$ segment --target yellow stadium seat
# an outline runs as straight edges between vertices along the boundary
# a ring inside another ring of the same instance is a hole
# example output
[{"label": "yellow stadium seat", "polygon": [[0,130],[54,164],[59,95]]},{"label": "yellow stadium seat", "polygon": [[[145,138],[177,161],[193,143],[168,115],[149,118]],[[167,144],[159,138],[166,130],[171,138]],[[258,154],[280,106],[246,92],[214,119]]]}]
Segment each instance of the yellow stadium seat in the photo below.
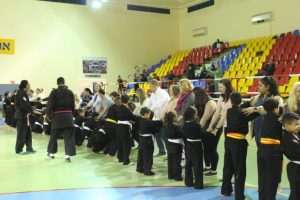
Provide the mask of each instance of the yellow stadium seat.
[{"label": "yellow stadium seat", "polygon": [[243,71],[240,70],[239,72],[238,70],[235,77],[238,78],[242,78],[243,76]]},{"label": "yellow stadium seat", "polygon": [[279,93],[280,93],[282,97],[288,97],[289,95],[290,94],[286,94],[286,86],[280,86],[278,87]]},{"label": "yellow stadium seat", "polygon": [[231,71],[233,72],[230,72],[229,78],[235,78],[236,76],[236,71]]},{"label": "yellow stadium seat", "polygon": [[235,90],[237,90],[238,85],[237,84],[237,79],[232,79],[231,82],[234,89]]},{"label": "yellow stadium seat", "polygon": [[238,82],[238,87],[242,87],[245,86],[246,79],[240,79]]},{"label": "yellow stadium seat", "polygon": [[228,69],[229,72],[231,72],[235,70],[234,67],[234,65],[230,65]]},{"label": "yellow stadium seat", "polygon": [[223,76],[225,78],[229,78],[230,73],[229,75],[229,73],[231,72],[227,71],[226,71]]},{"label": "yellow stadium seat", "polygon": [[289,84],[287,85],[292,86],[295,85],[293,84],[299,81],[299,77],[297,76],[292,76],[289,81]]},{"label": "yellow stadium seat", "polygon": [[245,86],[247,86],[248,87],[253,85],[253,80],[254,82],[253,78],[250,78],[246,80]]},{"label": "yellow stadium seat", "polygon": [[243,75],[243,77],[247,77],[250,76],[250,70],[246,70]]},{"label": "yellow stadium seat", "polygon": [[248,70],[254,70],[254,66],[255,67],[254,63],[250,63],[248,66]]},{"label": "yellow stadium seat", "polygon": [[242,87],[241,86],[240,92],[243,94],[247,94],[248,90],[248,87],[246,86]]},{"label": "yellow stadium seat", "polygon": [[248,64],[243,64],[241,68],[242,71],[246,71],[248,68]]},{"label": "yellow stadium seat", "polygon": [[255,65],[255,69],[260,70],[262,67],[262,63],[258,63]]},{"label": "yellow stadium seat", "polygon": [[254,76],[258,74],[258,70],[252,70],[250,74],[250,76]]}]

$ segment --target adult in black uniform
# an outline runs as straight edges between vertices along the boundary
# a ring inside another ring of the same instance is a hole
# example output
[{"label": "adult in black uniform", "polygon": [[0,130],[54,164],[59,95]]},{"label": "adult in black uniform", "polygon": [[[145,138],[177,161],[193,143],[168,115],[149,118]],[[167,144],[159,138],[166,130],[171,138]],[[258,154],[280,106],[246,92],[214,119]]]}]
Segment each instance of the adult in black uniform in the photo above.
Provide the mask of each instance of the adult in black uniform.
[{"label": "adult in black uniform", "polygon": [[285,155],[290,161],[287,166],[287,173],[291,191],[289,198],[289,200],[299,200],[300,198],[300,134],[299,136],[300,125],[299,121],[300,119],[299,115],[295,113],[287,113],[283,115],[282,119],[282,123],[285,129],[283,132],[282,141],[282,146],[283,152]]},{"label": "adult in black uniform", "polygon": [[14,118],[16,119],[17,131],[17,137],[16,144],[15,148],[16,154],[20,154],[23,150],[24,145],[26,145],[26,152],[29,153],[35,153],[35,152],[32,147],[32,136],[30,127],[29,116],[33,113],[40,114],[39,112],[33,111],[33,110],[29,102],[29,97],[28,99],[27,91],[30,90],[30,86],[27,80],[22,80],[19,86],[19,89],[17,93],[14,102],[15,100],[15,109]]},{"label": "adult in black uniform", "polygon": [[52,91],[50,95],[48,100],[48,104],[46,110],[46,114],[47,118],[51,120],[51,134],[48,146],[48,157],[54,160],[54,154],[57,153],[57,140],[61,132],[64,138],[65,148],[65,162],[71,162],[70,156],[74,156],[76,154],[75,143],[75,137],[73,131],[74,122],[73,121],[73,113],[75,109],[75,103],[74,96],[73,92],[66,87],[64,78],[60,77],[57,81],[58,88]]}]

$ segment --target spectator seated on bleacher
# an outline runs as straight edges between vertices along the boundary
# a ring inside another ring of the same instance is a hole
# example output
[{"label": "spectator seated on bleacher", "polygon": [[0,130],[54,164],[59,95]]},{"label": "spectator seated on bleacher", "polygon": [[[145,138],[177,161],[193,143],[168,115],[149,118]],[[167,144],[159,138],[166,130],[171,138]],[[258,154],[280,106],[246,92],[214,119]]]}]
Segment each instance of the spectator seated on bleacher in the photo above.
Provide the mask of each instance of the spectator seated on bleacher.
[{"label": "spectator seated on bleacher", "polygon": [[263,67],[264,71],[263,73],[257,75],[267,76],[270,76],[274,74],[276,69],[276,66],[274,62],[273,58],[272,58],[269,63],[265,66]]},{"label": "spectator seated on bleacher", "polygon": [[225,42],[220,41],[220,39],[216,39],[218,40],[212,44],[212,48],[214,49],[218,48],[221,48],[224,43]]}]

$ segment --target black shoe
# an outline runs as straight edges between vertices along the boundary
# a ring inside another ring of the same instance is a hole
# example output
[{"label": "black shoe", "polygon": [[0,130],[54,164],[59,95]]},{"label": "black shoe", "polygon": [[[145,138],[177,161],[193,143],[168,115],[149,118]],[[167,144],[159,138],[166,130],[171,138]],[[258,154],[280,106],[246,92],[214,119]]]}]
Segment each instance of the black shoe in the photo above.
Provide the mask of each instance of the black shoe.
[{"label": "black shoe", "polygon": [[71,159],[69,158],[65,158],[65,162],[70,163],[71,161]]},{"label": "black shoe", "polygon": [[153,157],[158,157],[166,155],[166,153],[164,152],[162,152],[157,154]]},{"label": "black shoe", "polygon": [[33,150],[26,150],[26,153],[33,154],[37,152],[38,151],[36,151],[32,149]]},{"label": "black shoe", "polygon": [[49,159],[55,159],[55,156],[54,155],[50,155],[50,153],[48,153],[47,156]]},{"label": "black shoe", "polygon": [[18,155],[21,155],[23,151],[19,151],[15,153]]},{"label": "black shoe", "polygon": [[204,174],[204,176],[216,176],[217,174],[217,172],[215,171],[209,171],[209,172]]},{"label": "black shoe", "polygon": [[169,180],[173,180],[175,178],[173,177],[168,177]]},{"label": "black shoe", "polygon": [[205,187],[201,186],[196,186],[193,188],[198,189],[203,189]]},{"label": "black shoe", "polygon": [[175,181],[183,181],[183,178],[182,177],[179,177],[175,178]]},{"label": "black shoe", "polygon": [[149,173],[144,173],[145,176],[154,176],[155,174],[155,173],[150,171]]},{"label": "black shoe", "polygon": [[194,183],[190,183],[186,184],[188,183],[184,184],[187,186],[185,187],[194,187]]},{"label": "black shoe", "polygon": [[144,173],[144,171],[142,170],[137,169],[135,170],[139,173]]},{"label": "black shoe", "polygon": [[231,193],[221,193],[222,196],[231,196],[233,194]]}]

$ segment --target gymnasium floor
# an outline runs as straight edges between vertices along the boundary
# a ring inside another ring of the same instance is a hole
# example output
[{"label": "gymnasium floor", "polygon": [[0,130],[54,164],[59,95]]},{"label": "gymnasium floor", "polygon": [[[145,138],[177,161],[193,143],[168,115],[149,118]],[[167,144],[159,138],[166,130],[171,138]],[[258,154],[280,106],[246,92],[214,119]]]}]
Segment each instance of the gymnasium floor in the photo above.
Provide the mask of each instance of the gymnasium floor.
[{"label": "gymnasium floor", "polygon": [[[125,167],[117,163],[116,159],[109,158],[101,154],[95,154],[85,147],[81,147],[77,148],[77,156],[73,158],[72,163],[64,163],[64,158],[62,140],[59,141],[59,152],[54,161],[46,159],[46,149],[48,141],[48,136],[36,134],[33,134],[33,145],[37,152],[35,155],[14,155],[15,135],[15,129],[3,126],[0,129],[0,175],[1,179],[0,188],[0,200],[11,200],[20,199],[24,200],[73,199],[88,199],[86,200],[97,199],[105,200],[112,199],[136,199],[140,200],[147,199],[157,199],[161,200],[168,199],[199,199],[197,200],[235,199],[232,197],[220,197],[220,179],[222,174],[223,156],[223,138],[220,142],[219,148],[220,156],[220,163],[218,169],[218,177],[204,177],[206,189],[202,190],[195,190],[192,188],[183,187],[183,182],[170,181],[167,179],[166,162],[166,157],[155,158],[154,163],[155,167],[153,171],[157,174],[153,177],[146,177],[135,172],[135,166]],[[258,199],[257,194],[256,146],[250,144],[248,152],[247,167],[246,196],[250,199]],[[289,189],[284,189],[277,196],[278,199],[288,199]],[[288,188],[288,183],[285,170],[284,171],[282,181],[282,188]],[[131,156],[132,161],[136,162],[137,150],[133,149]]]}]

